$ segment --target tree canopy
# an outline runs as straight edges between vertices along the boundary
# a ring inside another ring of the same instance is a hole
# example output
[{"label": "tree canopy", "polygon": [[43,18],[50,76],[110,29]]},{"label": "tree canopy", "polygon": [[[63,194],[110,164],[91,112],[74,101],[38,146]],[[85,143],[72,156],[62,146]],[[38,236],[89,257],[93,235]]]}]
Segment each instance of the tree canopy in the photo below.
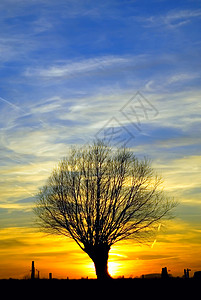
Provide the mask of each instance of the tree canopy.
[{"label": "tree canopy", "polygon": [[115,149],[107,145],[100,141],[95,141],[92,145],[72,149],[67,157],[60,161],[58,167],[54,169],[46,184],[40,191],[36,198],[38,198],[35,209],[36,214],[39,218],[42,229],[52,233],[61,234],[73,239],[80,247],[84,251],[89,255],[94,262],[98,278],[109,278],[107,268],[108,252],[113,244],[121,240],[132,238],[140,242],[148,238],[163,219],[168,217],[171,210],[175,205],[174,201],[166,197],[161,187],[162,179],[156,175],[147,159],[139,160],[132,152],[125,148]]}]

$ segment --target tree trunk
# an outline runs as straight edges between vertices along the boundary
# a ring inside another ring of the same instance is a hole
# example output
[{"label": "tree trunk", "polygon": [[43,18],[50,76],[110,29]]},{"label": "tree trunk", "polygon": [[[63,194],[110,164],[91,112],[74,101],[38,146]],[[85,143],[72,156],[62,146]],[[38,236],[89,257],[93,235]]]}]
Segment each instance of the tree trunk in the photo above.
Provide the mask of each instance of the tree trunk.
[{"label": "tree trunk", "polygon": [[93,259],[95,268],[97,279],[111,279],[111,277],[108,272],[108,253],[106,257],[106,255],[98,255],[94,260]]},{"label": "tree trunk", "polygon": [[110,248],[108,245],[107,245],[101,244],[103,245],[99,245],[91,247],[91,249],[86,250],[86,252],[90,257],[93,260],[95,268],[97,279],[112,279],[108,272],[108,256]]}]

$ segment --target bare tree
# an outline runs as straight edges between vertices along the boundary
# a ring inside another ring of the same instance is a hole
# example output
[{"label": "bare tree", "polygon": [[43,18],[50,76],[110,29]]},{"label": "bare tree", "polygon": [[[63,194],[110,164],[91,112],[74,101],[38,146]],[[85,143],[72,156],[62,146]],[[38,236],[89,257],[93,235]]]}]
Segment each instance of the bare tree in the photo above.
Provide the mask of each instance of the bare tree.
[{"label": "bare tree", "polygon": [[154,172],[147,159],[139,160],[133,154],[126,149],[113,149],[100,141],[95,141],[93,144],[82,148],[75,148],[71,150],[70,155],[62,160],[49,178],[46,185],[40,190],[34,211],[39,218],[43,230],[53,233],[61,234],[74,239],[81,249],[87,253],[94,263],[97,277],[99,279],[106,279],[111,278],[108,272],[108,254],[111,247],[116,242],[130,238],[134,238],[140,242],[144,241],[156,228],[161,220],[169,215],[169,211],[175,206],[174,202],[166,197],[160,187],[162,181]]}]

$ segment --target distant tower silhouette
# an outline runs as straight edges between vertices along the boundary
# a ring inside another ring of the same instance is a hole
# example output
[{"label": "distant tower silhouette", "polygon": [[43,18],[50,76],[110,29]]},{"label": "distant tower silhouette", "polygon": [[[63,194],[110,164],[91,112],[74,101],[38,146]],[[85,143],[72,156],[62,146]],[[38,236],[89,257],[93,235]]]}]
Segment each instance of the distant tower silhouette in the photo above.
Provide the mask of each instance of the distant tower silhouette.
[{"label": "distant tower silhouette", "polygon": [[184,270],[184,278],[187,278],[188,280],[189,276],[189,271],[191,271],[191,269],[187,269],[189,268],[185,269]]},{"label": "distant tower silhouette", "polygon": [[187,268],[187,278],[189,278],[189,272],[192,270]]},{"label": "distant tower silhouette", "polygon": [[161,278],[165,278],[164,279],[169,277],[167,269],[167,267],[163,267],[165,268],[162,268]]},{"label": "distant tower silhouette", "polygon": [[49,273],[49,278],[51,281],[52,277],[52,273]]},{"label": "distant tower silhouette", "polygon": [[34,280],[35,278],[35,272],[34,261],[32,261],[32,266],[31,275],[31,279]]}]

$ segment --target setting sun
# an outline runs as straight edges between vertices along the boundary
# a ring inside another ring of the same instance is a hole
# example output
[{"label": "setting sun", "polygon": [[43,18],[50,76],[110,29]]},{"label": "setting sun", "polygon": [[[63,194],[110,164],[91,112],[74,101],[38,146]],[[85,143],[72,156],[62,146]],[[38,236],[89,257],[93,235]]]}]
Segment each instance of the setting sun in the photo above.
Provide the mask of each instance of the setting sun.
[{"label": "setting sun", "polygon": [[120,274],[121,264],[116,262],[110,261],[108,263],[108,270],[110,275],[115,278],[115,277],[120,276]]},{"label": "setting sun", "polygon": [[[119,276],[123,276],[123,274],[121,274],[121,263],[114,261],[110,261],[109,259],[108,266],[108,271],[111,276],[115,278]],[[95,269],[94,264],[95,263],[91,262],[87,265],[82,267],[86,269],[82,271],[86,271],[87,270],[89,276],[87,277],[92,278],[96,278],[95,273]]]}]

